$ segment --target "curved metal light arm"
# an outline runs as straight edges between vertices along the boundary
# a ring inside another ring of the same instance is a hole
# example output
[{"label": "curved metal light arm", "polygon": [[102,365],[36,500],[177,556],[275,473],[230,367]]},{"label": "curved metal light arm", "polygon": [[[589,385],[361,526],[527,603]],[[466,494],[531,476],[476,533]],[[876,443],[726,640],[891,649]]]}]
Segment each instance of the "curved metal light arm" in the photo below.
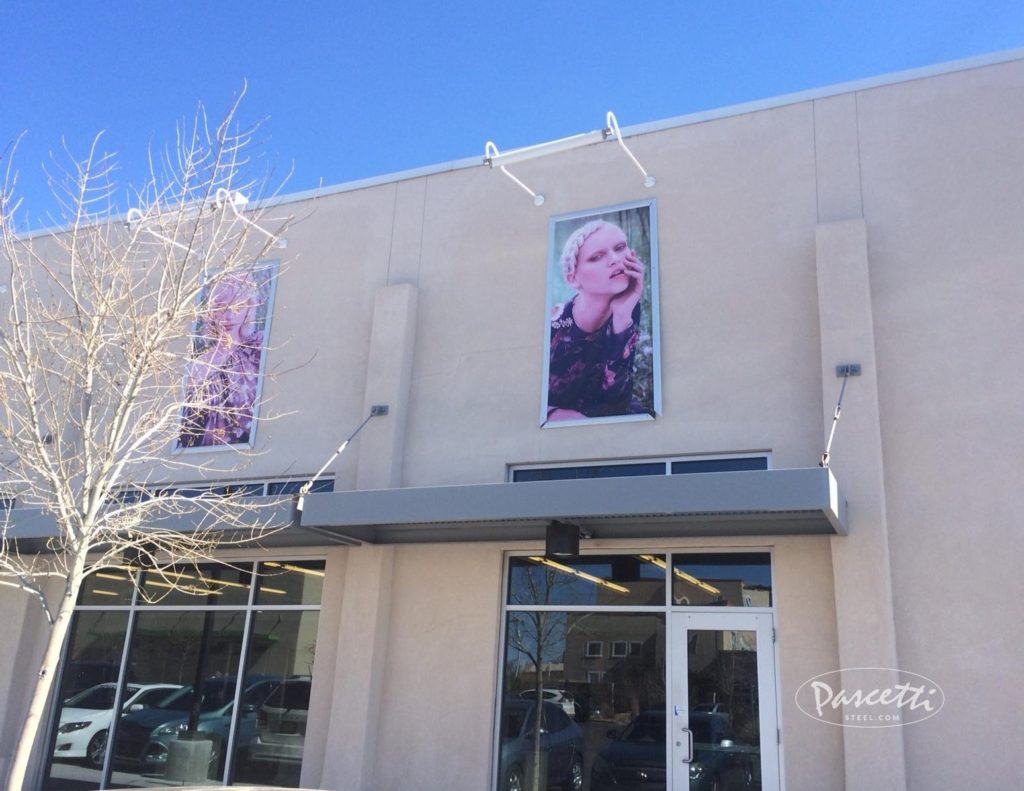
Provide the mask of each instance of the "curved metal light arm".
[{"label": "curved metal light arm", "polygon": [[632,152],[625,144],[616,117],[610,110],[606,115],[606,126],[602,129],[500,153],[493,141],[486,141],[483,163],[490,168],[497,168],[531,196],[536,207],[543,205],[545,199],[543,195],[533,191],[520,180],[508,171],[506,165],[606,141],[614,138],[643,175],[645,187],[652,187],[656,182],[653,176],[649,175]]},{"label": "curved metal light arm", "polygon": [[647,173],[641,164],[624,142],[622,136],[616,117],[612,111],[608,111],[606,118],[606,132],[610,132],[615,138],[627,155],[640,171],[644,178],[644,185],[649,188],[654,186],[656,182],[655,178]]},{"label": "curved metal light arm", "polygon": [[241,214],[239,207],[248,204],[248,198],[239,191],[231,191],[225,188],[219,188],[215,194],[214,207],[220,209],[227,206],[238,220],[267,236],[276,247],[283,248],[287,246],[287,240],[278,236]]},{"label": "curved metal light arm", "polygon": [[496,146],[492,141],[485,142],[485,155],[484,162],[493,168],[497,164],[497,167],[509,178],[531,196],[535,205],[538,206],[543,205],[545,199],[543,195],[534,192],[520,180],[508,171],[504,165],[498,164],[494,161],[501,155]]},{"label": "curved metal light arm", "polygon": [[[191,253],[202,256],[200,252],[178,241],[164,235],[147,224],[140,229],[159,240],[183,250],[187,253]],[[137,208],[129,209],[125,217],[125,225],[130,229],[134,224],[144,222],[146,219],[143,213]]]}]

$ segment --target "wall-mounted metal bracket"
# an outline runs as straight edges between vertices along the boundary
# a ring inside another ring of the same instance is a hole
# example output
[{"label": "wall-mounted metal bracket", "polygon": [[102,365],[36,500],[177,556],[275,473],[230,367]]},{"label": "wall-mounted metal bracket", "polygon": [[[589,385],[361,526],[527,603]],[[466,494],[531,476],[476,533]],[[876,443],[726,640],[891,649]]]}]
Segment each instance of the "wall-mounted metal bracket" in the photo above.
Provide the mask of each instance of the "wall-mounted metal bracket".
[{"label": "wall-mounted metal bracket", "polygon": [[819,462],[819,466],[823,468],[829,468],[831,446],[833,441],[837,425],[841,415],[842,402],[847,382],[850,376],[861,376],[861,364],[857,363],[839,364],[835,368],[837,377],[843,380],[825,449]]},{"label": "wall-mounted metal bracket", "polygon": [[493,141],[486,141],[483,164],[491,168],[497,168],[532,197],[535,206],[542,206],[545,201],[545,196],[532,190],[518,178],[508,171],[506,165],[546,155],[570,150],[595,143],[615,140],[642,175],[645,187],[653,187],[656,183],[656,179],[648,173],[625,143],[614,112],[608,111],[606,115],[606,125],[601,129],[549,142],[503,152],[499,151]]},{"label": "wall-mounted metal bracket", "polygon": [[344,440],[314,476],[301,487],[296,497],[296,510],[301,513],[304,505],[304,497],[309,494],[314,484],[339,455],[344,452],[348,445],[360,432],[372,418],[388,414],[389,409],[388,405],[372,405],[369,414],[348,438]]}]

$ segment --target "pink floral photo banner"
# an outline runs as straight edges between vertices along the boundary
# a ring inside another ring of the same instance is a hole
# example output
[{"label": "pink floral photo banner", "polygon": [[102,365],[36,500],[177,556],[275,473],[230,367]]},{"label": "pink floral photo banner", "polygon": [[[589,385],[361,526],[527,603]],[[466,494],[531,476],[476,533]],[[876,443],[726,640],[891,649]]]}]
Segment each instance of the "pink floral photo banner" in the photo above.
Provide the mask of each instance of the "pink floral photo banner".
[{"label": "pink floral photo banner", "polygon": [[654,419],[661,411],[659,344],[657,233],[654,200],[559,216],[551,219],[547,293],[548,325],[545,335],[544,379],[542,389],[541,427],[552,427]]},{"label": "pink floral photo banner", "polygon": [[186,371],[180,428],[176,449],[201,448],[205,449],[252,446],[254,441],[276,281],[277,263],[255,265],[252,269],[213,276],[199,297],[199,317],[193,330],[191,355]]}]

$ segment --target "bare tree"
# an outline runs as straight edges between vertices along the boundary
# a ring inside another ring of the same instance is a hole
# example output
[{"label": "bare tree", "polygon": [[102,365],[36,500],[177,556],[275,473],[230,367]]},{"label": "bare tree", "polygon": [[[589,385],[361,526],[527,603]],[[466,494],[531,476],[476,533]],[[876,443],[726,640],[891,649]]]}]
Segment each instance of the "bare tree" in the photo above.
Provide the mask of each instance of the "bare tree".
[{"label": "bare tree", "polygon": [[[207,478],[209,454],[178,451],[199,417],[215,409],[226,422],[252,420],[251,406],[225,399],[225,388],[241,387],[227,355],[209,352],[212,311],[244,311],[246,304],[212,306],[207,296],[221,284],[227,293],[242,294],[234,284],[249,276],[288,226],[290,217],[269,218],[266,208],[243,206],[242,191],[260,191],[260,181],[246,181],[253,130],[239,128],[236,104],[219,124],[210,124],[201,107],[194,123],[179,128],[175,145],[150,160],[151,179],[136,193],[128,216],[118,216],[114,204],[115,158],[101,151],[98,137],[87,154],[50,181],[62,208],[61,230],[35,234],[18,233],[14,174],[9,162],[0,200],[0,445],[4,495],[22,506],[38,508],[52,519],[55,528],[43,551],[26,551],[17,541],[9,511],[0,536],[0,585],[17,587],[38,600],[49,626],[49,638],[7,781],[8,791],[21,791],[83,578],[100,569],[125,566],[128,557],[161,573],[166,586],[189,590],[175,564],[196,564],[226,545],[249,544],[274,527],[253,502],[215,495],[188,496],[165,486],[168,480]],[[229,436],[223,444],[240,452]]]}]

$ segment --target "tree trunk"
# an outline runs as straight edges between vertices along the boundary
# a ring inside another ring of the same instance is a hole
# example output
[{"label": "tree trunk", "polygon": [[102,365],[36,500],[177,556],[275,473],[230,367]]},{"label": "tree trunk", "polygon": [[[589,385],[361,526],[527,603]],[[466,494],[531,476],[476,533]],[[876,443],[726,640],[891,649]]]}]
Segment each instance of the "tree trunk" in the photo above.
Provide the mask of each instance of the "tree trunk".
[{"label": "tree trunk", "polygon": [[52,624],[46,648],[30,703],[10,767],[6,787],[6,791],[24,791],[26,775],[33,749],[46,709],[46,705],[54,685],[64,645],[72,618],[80,584],[80,570],[62,598],[59,609]]}]

